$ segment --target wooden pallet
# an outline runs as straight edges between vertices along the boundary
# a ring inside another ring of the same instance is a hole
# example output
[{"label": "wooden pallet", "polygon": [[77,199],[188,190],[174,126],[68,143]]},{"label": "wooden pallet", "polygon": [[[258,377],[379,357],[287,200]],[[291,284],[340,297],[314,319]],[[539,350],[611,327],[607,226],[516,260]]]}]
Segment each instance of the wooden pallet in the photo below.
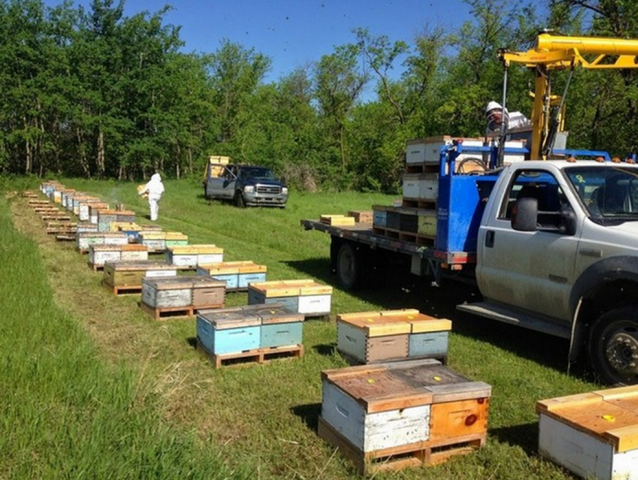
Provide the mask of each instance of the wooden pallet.
[{"label": "wooden pallet", "polygon": [[136,286],[113,286],[106,283],[102,281],[102,285],[110,291],[116,296],[128,294],[141,294],[142,289],[142,285]]},{"label": "wooden pallet", "polygon": [[94,264],[90,262],[87,262],[87,265],[94,271],[103,271],[104,267],[104,264]]},{"label": "wooden pallet", "polygon": [[439,163],[421,163],[419,164],[406,164],[405,173],[413,174],[426,173],[439,173]]},{"label": "wooden pallet", "polygon": [[56,240],[59,241],[71,241],[75,242],[76,238],[75,235],[61,234],[60,235],[56,235]]},{"label": "wooden pallet", "polygon": [[434,246],[435,238],[431,236],[422,235],[417,233],[400,231],[400,230],[385,228],[374,226],[373,229],[373,233],[390,238],[408,242],[423,246]]},{"label": "wooden pallet", "polygon": [[272,360],[283,358],[299,358],[303,356],[304,349],[302,344],[287,346],[283,346],[268,348],[263,348],[225,354],[216,354],[210,353],[198,339],[197,342],[197,351],[210,361],[214,368],[220,368],[223,366],[237,366],[255,363],[262,364]]},{"label": "wooden pallet", "polygon": [[61,215],[55,214],[57,215],[45,215],[41,216],[41,220],[46,221],[69,221],[71,220],[70,216],[66,215]]},{"label": "wooden pallet", "polygon": [[402,200],[402,207],[407,208],[416,208],[421,209],[436,210],[436,206],[437,204],[436,200],[429,200],[419,199],[405,198],[405,196]]},{"label": "wooden pallet", "polygon": [[140,308],[156,320],[161,320],[173,318],[191,317],[195,316],[198,310],[215,309],[224,308],[224,303],[203,306],[167,307],[154,308],[141,302],[139,304]]},{"label": "wooden pallet", "polygon": [[418,467],[426,465],[435,465],[446,461],[454,456],[471,453],[485,444],[486,438],[486,433],[461,437],[453,437],[435,442],[427,441],[369,452],[363,452],[355,446],[346,438],[320,417],[318,427],[318,435],[341,452],[343,456],[353,462],[359,474],[363,476],[381,471],[397,471],[405,468]]}]

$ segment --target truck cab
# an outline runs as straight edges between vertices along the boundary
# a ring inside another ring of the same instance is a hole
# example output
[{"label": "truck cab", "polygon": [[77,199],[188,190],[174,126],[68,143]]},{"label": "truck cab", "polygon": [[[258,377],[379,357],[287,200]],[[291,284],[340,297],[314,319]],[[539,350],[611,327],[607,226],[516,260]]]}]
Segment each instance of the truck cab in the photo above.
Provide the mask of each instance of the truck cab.
[{"label": "truck cab", "polygon": [[266,206],[284,208],[288,198],[288,189],[284,183],[278,179],[270,169],[260,166],[232,164],[228,163],[215,163],[211,161],[207,165],[204,182],[204,194],[206,199],[215,199],[232,201],[235,205],[241,208],[249,206]]}]

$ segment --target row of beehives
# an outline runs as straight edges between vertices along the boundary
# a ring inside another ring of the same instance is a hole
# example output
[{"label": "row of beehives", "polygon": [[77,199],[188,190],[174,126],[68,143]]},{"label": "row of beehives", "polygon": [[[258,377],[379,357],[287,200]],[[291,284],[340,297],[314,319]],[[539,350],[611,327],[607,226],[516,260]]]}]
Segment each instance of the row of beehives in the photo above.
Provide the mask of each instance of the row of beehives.
[{"label": "row of beehives", "polygon": [[[447,357],[447,336],[450,326],[448,321],[422,317],[417,311],[396,311],[337,315],[337,349],[349,362],[365,364],[322,372],[323,389],[322,412],[319,421],[319,435],[337,448],[363,472],[439,462],[485,443],[488,410],[491,388],[483,382],[472,382],[441,364]],[[540,415],[540,450],[542,454],[583,477],[636,479],[638,459],[638,391],[635,386],[537,402],[537,411]],[[303,353],[302,338],[303,315],[292,310],[303,302],[304,294],[289,284],[265,282],[249,283],[249,306],[232,308],[195,309],[198,345],[217,366],[236,357],[260,361],[282,353],[300,357]],[[180,296],[179,287],[190,281],[188,276],[163,277],[141,278],[143,305],[155,305]],[[197,288],[192,282],[191,299],[198,293],[204,304],[210,304],[213,292],[204,293],[205,280]],[[287,297],[288,306],[278,303]]]}]

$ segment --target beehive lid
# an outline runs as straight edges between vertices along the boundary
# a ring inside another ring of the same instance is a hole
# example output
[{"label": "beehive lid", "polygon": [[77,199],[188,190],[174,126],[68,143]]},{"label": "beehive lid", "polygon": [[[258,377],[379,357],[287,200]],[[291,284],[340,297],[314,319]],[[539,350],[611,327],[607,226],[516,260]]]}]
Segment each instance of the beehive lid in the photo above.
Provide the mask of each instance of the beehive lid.
[{"label": "beehive lid", "polygon": [[254,307],[251,311],[260,317],[263,325],[270,324],[298,322],[304,321],[305,317],[304,315],[289,309],[278,303],[271,304],[260,304],[250,306]]},{"label": "beehive lid", "polygon": [[168,250],[177,255],[184,254],[208,254],[223,253],[223,248],[217,246],[213,244],[208,245],[193,245],[173,246],[168,248]]},{"label": "beehive lid", "polygon": [[180,232],[166,232],[166,240],[188,240],[188,236]]},{"label": "beehive lid", "polygon": [[94,203],[90,203],[89,205],[89,209],[93,211],[98,211],[109,210],[109,205],[108,203],[100,202],[96,202]]},{"label": "beehive lid", "polygon": [[368,337],[372,337],[403,334],[409,334],[411,331],[411,325],[407,319],[409,317],[413,318],[420,313],[416,310],[395,310],[391,311],[379,311],[341,314],[337,316],[337,321],[345,323],[365,331]]},{"label": "beehive lid", "polygon": [[101,216],[114,216],[135,215],[135,212],[130,211],[126,211],[116,210],[108,209],[110,210],[100,210],[98,213],[98,217]]},{"label": "beehive lid", "polygon": [[115,251],[119,252],[123,250],[124,245],[101,244],[96,244],[98,245],[89,245],[89,249],[93,252],[111,252]]},{"label": "beehive lid", "polygon": [[420,313],[417,315],[408,317],[408,320],[412,328],[411,333],[424,333],[433,332],[450,331],[452,328],[452,322],[448,319],[439,319]]},{"label": "beehive lid", "polygon": [[194,289],[201,288],[221,288],[226,289],[226,282],[224,281],[217,280],[211,277],[199,275],[195,276],[185,277],[191,279],[192,285]]},{"label": "beehive lid", "polygon": [[102,238],[128,238],[126,234],[122,232],[78,232],[77,234],[78,238],[95,238],[97,237]]},{"label": "beehive lid", "polygon": [[368,413],[392,410],[427,404],[490,397],[492,388],[484,382],[474,382],[454,372],[437,361],[432,359],[418,360],[359,366],[322,371],[322,379],[332,383],[350,396],[364,407]]},{"label": "beehive lid", "polygon": [[203,320],[209,323],[218,330],[226,329],[239,328],[251,326],[259,326],[261,323],[261,318],[250,310],[243,307],[235,307],[216,310],[208,310],[200,311],[197,316]]},{"label": "beehive lid", "polygon": [[332,294],[332,287],[319,284],[312,280],[303,280],[288,280],[280,281],[258,282],[250,283],[249,288],[259,291],[267,297],[282,297],[304,295],[309,295]]},{"label": "beehive lid", "polygon": [[151,278],[144,278],[142,281],[143,285],[148,285],[158,290],[185,289],[191,289],[193,285],[193,282],[191,278],[182,276],[169,276],[171,277]]},{"label": "beehive lid", "polygon": [[536,412],[550,416],[581,431],[586,432],[613,446],[618,453],[638,449],[638,385],[629,386],[543,400],[536,403]]},{"label": "beehive lid", "polygon": [[142,239],[143,240],[165,240],[166,238],[166,234],[165,232],[155,231],[142,231],[138,234]]}]

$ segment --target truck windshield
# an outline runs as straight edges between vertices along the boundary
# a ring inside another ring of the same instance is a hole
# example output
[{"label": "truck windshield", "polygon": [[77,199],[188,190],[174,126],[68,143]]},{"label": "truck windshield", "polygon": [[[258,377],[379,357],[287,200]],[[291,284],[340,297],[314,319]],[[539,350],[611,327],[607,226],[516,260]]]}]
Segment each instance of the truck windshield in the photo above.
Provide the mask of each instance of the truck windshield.
[{"label": "truck windshield", "polygon": [[638,219],[638,168],[610,166],[595,167],[589,166],[587,167],[570,167],[565,169],[566,175],[583,202],[592,218],[600,220],[633,220]]},{"label": "truck windshield", "polygon": [[269,179],[273,180],[276,178],[271,170],[267,168],[261,167],[241,167],[239,174],[240,179],[246,179],[250,178],[257,179]]}]

